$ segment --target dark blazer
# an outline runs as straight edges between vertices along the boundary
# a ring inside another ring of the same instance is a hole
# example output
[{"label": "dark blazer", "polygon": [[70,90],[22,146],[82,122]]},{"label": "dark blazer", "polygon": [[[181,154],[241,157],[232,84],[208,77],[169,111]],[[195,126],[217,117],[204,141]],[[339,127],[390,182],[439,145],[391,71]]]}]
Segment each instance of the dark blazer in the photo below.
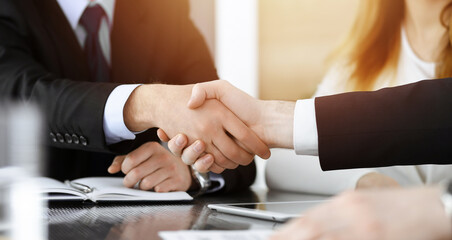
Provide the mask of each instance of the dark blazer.
[{"label": "dark blazer", "polygon": [[[45,114],[47,126],[48,164],[48,176],[60,179],[99,175],[107,175],[106,168],[111,162],[113,155],[92,154],[88,151],[121,154],[129,152],[144,142],[156,140],[155,130],[140,135],[135,141],[127,141],[111,146],[106,145],[103,129],[103,113],[106,100],[113,89],[121,83],[148,83],[187,84],[218,79],[215,69],[204,40],[189,18],[189,6],[187,0],[160,1],[156,0],[116,0],[113,29],[111,35],[112,83],[97,83],[91,82],[84,54],[64,14],[55,0],[0,0],[0,94],[1,98],[38,102]],[[255,165],[224,174],[226,182],[235,182],[235,178],[244,179],[242,183],[227,187],[227,189],[247,187],[254,181]],[[104,158],[96,162],[100,166],[92,167],[92,159]]]},{"label": "dark blazer", "polygon": [[402,86],[384,89],[373,92],[356,92],[316,98],[315,104],[318,132],[318,146],[321,165],[323,170],[369,167],[378,167],[396,165],[431,164],[452,164],[452,78],[436,80],[428,80]]}]

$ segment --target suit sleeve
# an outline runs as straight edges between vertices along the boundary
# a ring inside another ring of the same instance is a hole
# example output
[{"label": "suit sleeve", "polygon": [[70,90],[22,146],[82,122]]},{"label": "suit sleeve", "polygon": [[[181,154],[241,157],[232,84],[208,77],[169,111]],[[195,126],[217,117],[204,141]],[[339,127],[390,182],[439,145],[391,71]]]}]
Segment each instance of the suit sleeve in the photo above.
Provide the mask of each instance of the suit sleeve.
[{"label": "suit sleeve", "polygon": [[356,92],[316,98],[315,102],[318,136],[320,162],[323,170],[369,167],[379,167],[397,165],[432,164],[452,164],[452,79],[440,79],[438,80],[428,80],[393,88],[388,88],[373,92]]},{"label": "suit sleeve", "polygon": [[[30,37],[28,26],[24,18],[14,5],[14,1],[1,1],[0,18],[0,98],[4,100],[13,100],[23,102],[33,102],[38,104],[45,116],[48,132],[59,138],[46,138],[49,145],[53,147],[68,148],[92,151],[107,151],[103,129],[103,112],[106,100],[117,84],[94,83],[70,80],[57,77],[43,67],[33,56],[33,41]],[[65,136],[75,137],[80,141],[66,141]]]}]

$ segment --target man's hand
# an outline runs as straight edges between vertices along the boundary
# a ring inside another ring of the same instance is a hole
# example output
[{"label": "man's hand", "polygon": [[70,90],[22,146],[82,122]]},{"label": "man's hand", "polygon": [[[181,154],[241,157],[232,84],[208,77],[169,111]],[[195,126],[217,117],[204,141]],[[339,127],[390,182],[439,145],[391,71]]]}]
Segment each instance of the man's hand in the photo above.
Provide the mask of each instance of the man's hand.
[{"label": "man's hand", "polygon": [[[140,131],[155,127],[162,129],[169,137],[173,137],[180,133],[184,133],[188,138],[187,143],[191,145],[198,139],[205,145],[205,152],[212,154],[215,158],[215,162],[209,170],[218,173],[222,172],[225,168],[230,169],[236,168],[239,165],[247,165],[252,161],[255,154],[267,159],[270,155],[270,151],[264,142],[246,125],[221,103],[215,100],[206,101],[202,106],[196,109],[190,109],[186,107],[192,89],[191,85],[182,86],[151,84],[153,85],[143,85],[137,88],[128,99],[124,109],[125,122],[127,127],[132,131]],[[185,164],[193,164],[193,162],[186,161]],[[196,144],[193,148],[197,149]]]},{"label": "man's hand", "polygon": [[434,188],[417,188],[417,189],[366,191],[347,192],[327,203],[310,210],[302,217],[291,221],[274,235],[270,240],[290,240],[301,239],[305,240],[318,239],[357,240],[367,239],[376,240],[403,240],[452,239],[450,220],[446,215],[440,200],[439,190]]},{"label": "man's hand", "polygon": [[[188,104],[189,108],[196,109],[204,105],[211,99],[216,99],[220,101],[227,107],[249,127],[270,147],[289,148],[293,148],[293,118],[295,102],[269,101],[264,101],[255,99],[226,81],[222,80],[215,81],[197,84],[193,87],[192,94]],[[188,144],[176,144],[175,139],[169,142],[170,149],[176,156],[181,156],[184,162],[196,162],[195,166],[198,171],[202,172],[206,169],[213,169],[206,163],[210,163],[213,156],[214,160],[213,167],[221,159],[217,159],[216,155],[204,155],[201,148],[204,140],[200,139],[198,147]],[[162,141],[169,141],[170,137],[166,135],[164,129],[159,129],[159,135]],[[202,159],[197,159],[202,156]],[[206,152],[211,153],[207,150]]]},{"label": "man's hand", "polygon": [[227,107],[259,136],[270,148],[293,148],[293,118],[295,103],[282,101],[263,101],[254,98],[224,80],[217,80],[204,83],[199,83],[194,85],[190,99],[187,105],[190,109],[195,109],[203,105],[209,99],[217,99]]},{"label": "man's hand", "polygon": [[127,155],[117,156],[113,161],[111,165],[108,169],[108,172],[112,174],[122,171],[126,175],[124,179],[124,185],[130,188],[139,183],[139,188],[143,190],[149,190],[153,189],[157,192],[188,191],[192,184],[192,178],[191,171],[188,166],[183,163],[181,159],[175,156],[168,151],[157,142],[147,142]]},{"label": "man's hand", "polygon": [[168,142],[168,147],[173,154],[182,158],[183,159],[187,159],[183,162],[195,161],[193,165],[198,172],[208,172],[211,167],[213,166],[214,162],[214,157],[210,154],[204,154],[205,148],[205,144],[201,141],[197,140],[195,143],[188,147],[186,147],[187,141],[188,143],[187,137],[183,134],[179,134],[175,137],[173,139],[169,139],[165,133],[165,132],[160,129],[158,129],[157,133],[159,137],[162,141]]}]

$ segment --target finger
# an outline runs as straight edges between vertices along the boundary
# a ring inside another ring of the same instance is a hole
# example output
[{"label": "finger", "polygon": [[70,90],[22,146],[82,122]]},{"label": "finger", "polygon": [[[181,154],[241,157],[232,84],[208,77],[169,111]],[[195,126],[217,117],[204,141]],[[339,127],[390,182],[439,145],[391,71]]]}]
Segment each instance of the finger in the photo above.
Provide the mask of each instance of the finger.
[{"label": "finger", "polygon": [[147,176],[152,174],[159,169],[162,165],[162,163],[155,158],[151,158],[149,159],[138,166],[129,171],[129,173],[124,177],[123,182],[124,186],[129,187],[134,187],[137,183],[141,181]]},{"label": "finger", "polygon": [[225,156],[228,161],[224,162],[221,162],[221,159],[215,159],[217,164],[222,167],[229,169],[235,169],[239,165],[248,165],[252,161],[254,156],[239,146],[230,136],[223,132],[219,132],[221,133],[213,138],[213,143],[221,153]]},{"label": "finger", "polygon": [[167,142],[171,139],[168,136],[165,131],[159,128],[157,131],[157,134],[160,140],[164,142]]},{"label": "finger", "polygon": [[164,193],[162,192],[180,191],[187,191],[187,189],[183,189],[182,186],[178,185],[172,178],[168,178],[163,181],[155,186],[154,189],[155,192]]},{"label": "finger", "polygon": [[193,163],[195,169],[199,172],[203,173],[208,172],[211,167],[212,167],[214,163],[214,159],[212,155],[210,154],[206,154],[195,161],[194,165]]},{"label": "finger", "polygon": [[168,146],[169,150],[173,153],[173,155],[180,157],[181,156],[184,149],[188,143],[188,138],[183,134],[178,134],[177,136],[172,139],[168,142]]},{"label": "finger", "polygon": [[114,174],[120,171],[121,169],[121,165],[125,158],[125,155],[120,155],[122,156],[116,156],[113,161],[112,163],[109,167],[107,171],[111,174]]},{"label": "finger", "polygon": [[205,152],[209,153],[213,155],[215,160],[215,164],[222,168],[231,169],[235,169],[238,165],[238,164],[231,160],[225,157],[221,151],[215,146],[217,145],[213,143],[209,145],[208,144],[207,148]]},{"label": "finger", "polygon": [[219,166],[215,163],[213,163],[209,170],[210,171],[218,174],[222,173],[225,169]]},{"label": "finger", "polygon": [[164,168],[159,168],[161,169],[158,169],[154,172],[144,177],[141,181],[139,185],[139,188],[143,190],[150,190],[154,188],[156,186],[164,181],[170,181],[170,177],[172,176],[173,172],[169,171],[168,170]]},{"label": "finger", "polygon": [[246,147],[250,152],[255,154],[259,156],[264,159],[268,159],[271,154],[270,150],[266,144],[249,128],[240,120],[234,115],[226,115],[226,121],[224,121],[224,127],[228,132],[230,134]]},{"label": "finger", "polygon": [[182,160],[185,164],[190,165],[194,164],[197,159],[203,154],[206,148],[206,146],[204,142],[200,140],[196,140],[193,144],[189,146],[184,150],[183,151],[182,155],[180,156]]},{"label": "finger", "polygon": [[156,142],[149,142],[144,144],[135,150],[128,154],[122,164],[122,170],[125,174],[129,174],[130,170],[134,168],[143,162],[148,159],[160,148],[162,148],[160,144]]},{"label": "finger", "polygon": [[192,89],[192,94],[187,104],[188,107],[192,109],[194,109],[202,105],[206,99],[206,90],[203,85],[199,84],[195,84],[193,88]]}]

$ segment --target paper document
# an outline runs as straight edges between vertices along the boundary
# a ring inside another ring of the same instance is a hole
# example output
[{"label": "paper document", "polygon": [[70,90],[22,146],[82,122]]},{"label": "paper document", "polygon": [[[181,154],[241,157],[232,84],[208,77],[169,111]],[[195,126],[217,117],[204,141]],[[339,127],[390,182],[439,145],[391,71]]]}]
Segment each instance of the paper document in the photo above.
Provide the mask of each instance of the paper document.
[{"label": "paper document", "polygon": [[159,232],[159,236],[164,240],[232,240],[230,239],[239,240],[267,240],[271,235],[275,231],[269,230],[255,230],[223,231],[215,231],[209,230],[207,231],[167,231]]},{"label": "paper document", "polygon": [[43,198],[52,201],[89,200],[93,202],[108,202],[131,201],[189,201],[194,199],[187,193],[185,192],[177,192],[159,193],[151,191],[145,191],[137,189],[128,188],[123,185],[123,178],[117,177],[90,177],[77,179],[63,183],[51,178],[41,178],[43,177],[35,179],[41,188],[41,193],[46,194]]}]

